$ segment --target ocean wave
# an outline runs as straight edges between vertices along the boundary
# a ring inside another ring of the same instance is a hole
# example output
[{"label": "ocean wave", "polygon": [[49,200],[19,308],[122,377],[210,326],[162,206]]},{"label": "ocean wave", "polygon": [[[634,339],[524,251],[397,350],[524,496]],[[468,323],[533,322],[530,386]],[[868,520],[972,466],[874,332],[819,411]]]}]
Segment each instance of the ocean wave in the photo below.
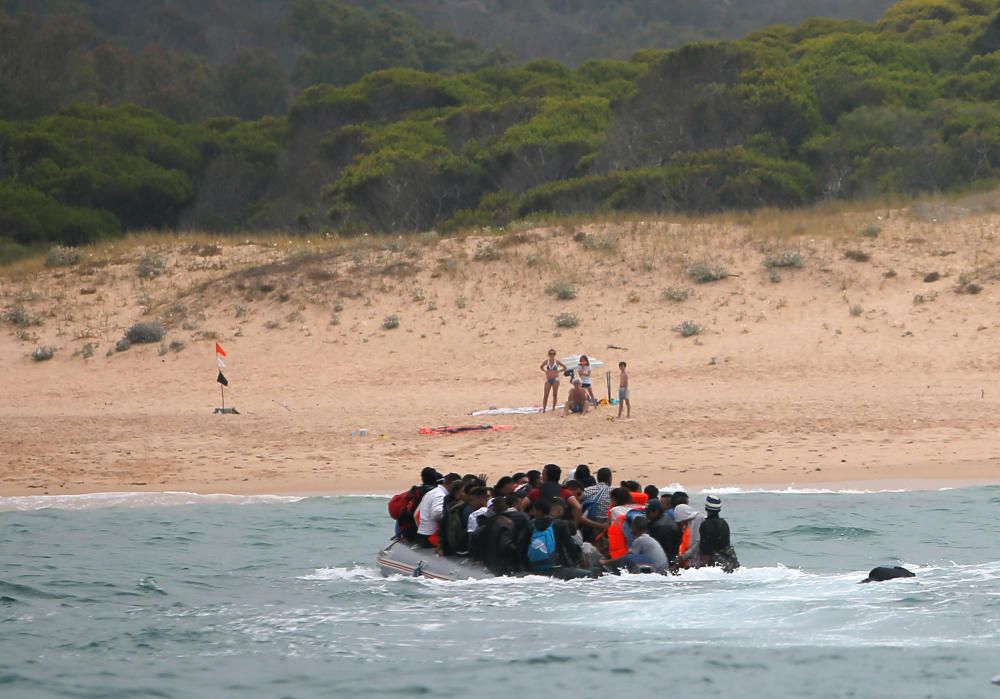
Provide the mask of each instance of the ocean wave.
[{"label": "ocean wave", "polygon": [[135,508],[190,505],[203,504],[224,504],[237,505],[300,502],[306,496],[263,495],[240,495],[220,493],[209,494],[175,491],[163,492],[114,492],[67,495],[14,496],[0,497],[0,511],[29,511],[45,509],[56,509],[75,510],[114,507]]}]

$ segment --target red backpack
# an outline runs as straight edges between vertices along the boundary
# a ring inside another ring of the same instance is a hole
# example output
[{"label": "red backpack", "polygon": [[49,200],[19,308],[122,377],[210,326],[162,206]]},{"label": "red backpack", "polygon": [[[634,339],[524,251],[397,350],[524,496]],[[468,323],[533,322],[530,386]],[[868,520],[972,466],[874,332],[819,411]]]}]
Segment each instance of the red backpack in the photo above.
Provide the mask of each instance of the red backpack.
[{"label": "red backpack", "polygon": [[410,539],[415,535],[417,527],[415,516],[424,492],[420,486],[413,486],[408,490],[394,495],[390,500],[388,506],[389,515],[397,522],[397,534],[403,538]]}]

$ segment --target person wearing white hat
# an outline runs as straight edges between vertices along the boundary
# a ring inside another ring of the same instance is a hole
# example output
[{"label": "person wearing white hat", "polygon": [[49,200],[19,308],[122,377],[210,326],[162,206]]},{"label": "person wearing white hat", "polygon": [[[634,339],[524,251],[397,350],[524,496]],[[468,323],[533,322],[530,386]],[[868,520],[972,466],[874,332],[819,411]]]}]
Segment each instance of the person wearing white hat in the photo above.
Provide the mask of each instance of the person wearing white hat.
[{"label": "person wearing white hat", "polygon": [[674,509],[674,520],[680,529],[681,537],[677,567],[688,568],[700,568],[701,558],[699,545],[700,541],[700,528],[705,517],[686,504],[678,504]]}]

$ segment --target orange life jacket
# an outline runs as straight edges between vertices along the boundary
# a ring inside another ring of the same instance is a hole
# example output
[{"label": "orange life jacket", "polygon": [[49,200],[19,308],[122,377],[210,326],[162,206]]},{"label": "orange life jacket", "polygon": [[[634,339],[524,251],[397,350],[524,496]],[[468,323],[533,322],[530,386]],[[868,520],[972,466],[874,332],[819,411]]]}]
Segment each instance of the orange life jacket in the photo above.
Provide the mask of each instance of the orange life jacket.
[{"label": "orange life jacket", "polygon": [[621,525],[624,523],[625,515],[621,515],[614,520],[609,526],[607,531],[608,541],[608,554],[610,559],[616,559],[626,555],[628,552],[628,545]]},{"label": "orange life jacket", "polygon": [[648,504],[648,495],[643,492],[630,492],[631,497],[633,505],[644,507]]},{"label": "orange life jacket", "polygon": [[689,523],[684,530],[679,547],[679,555],[683,555],[686,551],[690,549],[691,545],[691,534],[692,528]]},{"label": "orange life jacket", "polygon": [[[628,554],[629,548],[629,544],[625,536],[623,526],[627,515],[623,514],[612,521],[607,531],[608,540],[609,558],[614,559],[619,558]],[[641,509],[641,506],[634,503],[630,506],[629,510]],[[637,494],[633,493],[633,497]]]}]

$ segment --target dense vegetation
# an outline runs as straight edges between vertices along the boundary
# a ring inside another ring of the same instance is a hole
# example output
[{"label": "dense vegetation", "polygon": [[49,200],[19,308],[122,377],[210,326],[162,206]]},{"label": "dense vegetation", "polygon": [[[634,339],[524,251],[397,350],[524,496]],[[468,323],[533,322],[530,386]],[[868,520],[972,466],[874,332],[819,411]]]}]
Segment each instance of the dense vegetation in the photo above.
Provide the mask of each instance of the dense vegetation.
[{"label": "dense vegetation", "polygon": [[419,29],[409,16],[387,8],[370,12],[336,0],[246,0],[238,3],[225,0],[0,0],[0,118],[23,119],[47,115],[64,106],[80,102],[107,105],[131,103],[147,106],[181,122],[228,115],[249,119],[286,113],[290,98],[301,88],[320,83],[347,85],[376,70],[397,67],[447,73],[467,71],[505,62],[504,53],[483,51],[476,43],[440,32]]},{"label": "dense vegetation", "polygon": [[637,50],[674,48],[691,41],[742,37],[755,30],[774,24],[797,24],[809,18],[820,17],[874,21],[891,4],[893,0],[614,0],[477,0],[350,0],[356,5],[368,8],[389,7],[404,11],[426,26],[442,29],[512,53],[519,60],[550,58],[575,66],[588,59],[627,58]]},{"label": "dense vegetation", "polygon": [[288,226],[315,229],[402,231],[495,223],[539,214],[626,210],[697,212],[768,205],[793,206],[823,199],[945,190],[992,182],[1000,170],[1000,0],[903,0],[876,22],[810,20],[797,27],[775,26],[738,41],[693,44],[671,52],[640,52],[628,61],[589,61],[574,70],[549,60],[451,75],[398,68],[371,73],[349,86],[317,85],[301,91],[286,115],[252,121],[226,117],[186,125],[141,107],[71,106],[54,115],[21,122],[0,122],[0,240],[78,242],[125,228],[195,226],[219,230]]}]

